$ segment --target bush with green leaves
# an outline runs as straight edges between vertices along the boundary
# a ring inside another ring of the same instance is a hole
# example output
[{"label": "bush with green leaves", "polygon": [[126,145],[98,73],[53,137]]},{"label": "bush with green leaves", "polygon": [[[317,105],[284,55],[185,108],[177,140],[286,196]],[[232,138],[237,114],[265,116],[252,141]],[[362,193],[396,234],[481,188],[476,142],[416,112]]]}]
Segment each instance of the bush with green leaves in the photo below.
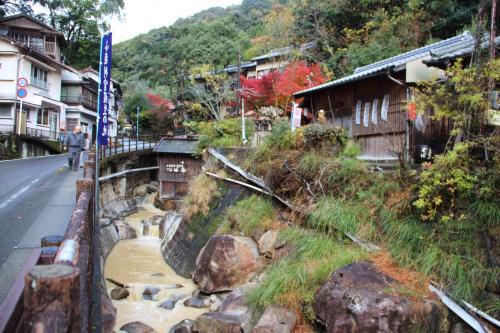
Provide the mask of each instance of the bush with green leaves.
[{"label": "bush with green leaves", "polygon": [[[189,124],[190,128],[199,134],[198,150],[200,151],[208,147],[227,148],[243,146],[242,133],[242,121],[238,118],[227,118],[219,121],[215,121],[192,123]],[[245,128],[247,141],[252,138],[254,131],[254,125],[253,121],[249,119],[245,119]]]},{"label": "bush with green leaves", "polygon": [[470,198],[474,193],[474,189],[477,182],[477,178],[471,174],[469,152],[469,145],[462,143],[456,145],[454,149],[444,154],[436,156],[434,163],[427,166],[425,170],[421,173],[418,185],[418,199],[414,202],[414,206],[421,212],[421,219],[425,221],[432,221],[436,219],[443,221],[448,221],[455,218],[462,219],[464,216],[456,216],[464,199]]},{"label": "bush with green leaves", "polygon": [[304,140],[304,144],[308,147],[320,147],[324,145],[331,145],[338,144],[343,146],[347,143],[348,139],[346,131],[342,128],[330,126],[325,126],[318,123],[314,123],[304,127],[303,132]]}]

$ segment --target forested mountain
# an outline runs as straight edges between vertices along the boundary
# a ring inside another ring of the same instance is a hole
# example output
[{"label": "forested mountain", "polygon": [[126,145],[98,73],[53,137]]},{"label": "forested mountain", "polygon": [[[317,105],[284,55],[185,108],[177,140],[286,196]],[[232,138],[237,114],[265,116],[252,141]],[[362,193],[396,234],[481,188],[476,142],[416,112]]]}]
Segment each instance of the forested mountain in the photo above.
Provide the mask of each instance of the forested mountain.
[{"label": "forested mountain", "polygon": [[236,62],[239,47],[245,60],[273,48],[315,41],[318,46],[311,61],[320,63],[336,77],[350,73],[354,68],[428,43],[433,40],[446,38],[473,27],[473,17],[477,12],[479,4],[475,1],[462,0],[290,0],[244,0],[242,4],[225,8],[212,8],[176,22],[172,26],[156,29],[114,46],[114,77],[122,82],[131,83],[142,81],[150,87],[173,86],[177,78],[187,73],[195,65],[208,64],[218,68]]}]

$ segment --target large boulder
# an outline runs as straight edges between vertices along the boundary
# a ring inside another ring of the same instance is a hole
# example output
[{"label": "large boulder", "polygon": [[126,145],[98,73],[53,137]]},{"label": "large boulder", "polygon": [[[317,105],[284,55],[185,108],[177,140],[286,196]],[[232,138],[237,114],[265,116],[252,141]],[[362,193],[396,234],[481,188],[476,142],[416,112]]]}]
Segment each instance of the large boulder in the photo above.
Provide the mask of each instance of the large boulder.
[{"label": "large boulder", "polygon": [[101,243],[101,251],[103,258],[107,258],[108,255],[114,246],[119,242],[120,236],[116,227],[109,219],[99,219],[100,226],[101,240],[100,245]]},{"label": "large boulder", "polygon": [[242,333],[241,324],[241,320],[237,315],[217,312],[209,312],[203,314],[199,316],[192,327],[193,331],[203,333]]},{"label": "large boulder", "polygon": [[400,285],[390,277],[378,271],[374,265],[368,262],[357,262],[341,268],[334,272],[330,278],[316,291],[313,303],[314,312],[317,318],[325,324],[327,333],[351,332],[349,333],[366,332],[449,332],[449,326],[446,316],[446,310],[442,304],[434,300],[413,300],[398,294],[394,290],[402,290],[404,286]]},{"label": "large boulder", "polygon": [[133,321],[135,322],[130,322],[120,327],[120,331],[124,331],[128,333],[153,333],[157,332],[154,329],[147,325],[139,321]]},{"label": "large boulder", "polygon": [[113,220],[118,219],[136,212],[137,210],[137,204],[135,200],[129,199],[116,199],[105,203],[102,209],[102,213],[101,217],[106,218]]},{"label": "large boulder", "polygon": [[295,326],[297,320],[296,316],[293,311],[288,310],[283,308],[274,306],[269,306],[265,311],[261,317],[257,324],[252,331],[252,333],[291,333]]},{"label": "large boulder", "polygon": [[184,320],[183,320],[174,326],[169,330],[169,333],[192,333],[192,329],[194,322],[193,320],[186,319]]},{"label": "large boulder", "polygon": [[121,240],[132,239],[133,239],[137,238],[137,234],[136,230],[127,223],[122,220],[116,220],[113,222],[118,232],[118,234]]},{"label": "large boulder", "polygon": [[156,189],[152,186],[149,184],[143,184],[136,186],[133,190],[133,197],[145,197],[145,196],[154,192],[156,192]]},{"label": "large boulder", "polygon": [[252,328],[252,323],[253,311],[246,303],[246,295],[251,289],[255,287],[256,283],[249,283],[229,293],[221,304],[219,308],[218,312],[211,312],[200,315],[196,320],[193,327],[193,331],[207,333],[250,333]]},{"label": "large boulder", "polygon": [[250,238],[244,237],[236,237],[225,235],[213,236],[199,254],[196,263],[193,279],[204,293],[210,293],[233,290],[238,287],[250,281],[258,272],[262,266],[259,257],[259,252],[257,244]]},{"label": "large boulder", "polygon": [[261,254],[267,258],[272,259],[275,257],[277,240],[278,238],[278,232],[274,230],[270,230],[266,232],[260,237],[258,245],[259,245],[259,250]]}]

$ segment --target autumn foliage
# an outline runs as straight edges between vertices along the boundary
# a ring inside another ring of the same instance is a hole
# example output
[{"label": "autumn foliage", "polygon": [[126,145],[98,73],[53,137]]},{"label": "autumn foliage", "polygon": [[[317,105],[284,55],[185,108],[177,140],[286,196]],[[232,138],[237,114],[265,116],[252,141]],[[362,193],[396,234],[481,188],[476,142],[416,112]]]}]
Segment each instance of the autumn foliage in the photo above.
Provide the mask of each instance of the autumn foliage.
[{"label": "autumn foliage", "polygon": [[256,110],[264,106],[276,106],[284,110],[289,110],[292,99],[292,94],[301,90],[316,86],[325,82],[326,78],[322,73],[319,65],[315,64],[309,65],[304,61],[297,61],[289,64],[283,72],[272,72],[265,75],[260,78],[249,78],[241,77],[242,88],[243,88],[242,94],[249,109]]},{"label": "autumn foliage", "polygon": [[172,112],[171,112],[174,107],[173,103],[168,99],[164,98],[158,94],[146,93],[147,102],[148,108],[145,112],[146,117],[150,120],[152,129],[156,131],[161,131],[170,125],[171,121]]}]

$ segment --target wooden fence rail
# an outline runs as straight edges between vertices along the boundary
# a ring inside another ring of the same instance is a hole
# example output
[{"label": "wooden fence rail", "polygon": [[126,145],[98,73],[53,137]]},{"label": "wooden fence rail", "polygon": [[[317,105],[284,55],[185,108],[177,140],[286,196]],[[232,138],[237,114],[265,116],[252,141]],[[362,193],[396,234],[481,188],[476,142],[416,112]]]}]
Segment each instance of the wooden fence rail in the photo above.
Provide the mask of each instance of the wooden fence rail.
[{"label": "wooden fence rail", "polygon": [[90,152],[88,161],[84,163],[84,178],[76,181],[76,204],[62,242],[52,263],[48,265],[36,265],[25,276],[23,303],[24,307],[24,332],[90,332],[95,325],[92,321],[92,303],[94,260],[100,260],[94,257],[94,247],[99,245],[94,243],[94,191],[95,174],[94,170],[95,152]]}]

